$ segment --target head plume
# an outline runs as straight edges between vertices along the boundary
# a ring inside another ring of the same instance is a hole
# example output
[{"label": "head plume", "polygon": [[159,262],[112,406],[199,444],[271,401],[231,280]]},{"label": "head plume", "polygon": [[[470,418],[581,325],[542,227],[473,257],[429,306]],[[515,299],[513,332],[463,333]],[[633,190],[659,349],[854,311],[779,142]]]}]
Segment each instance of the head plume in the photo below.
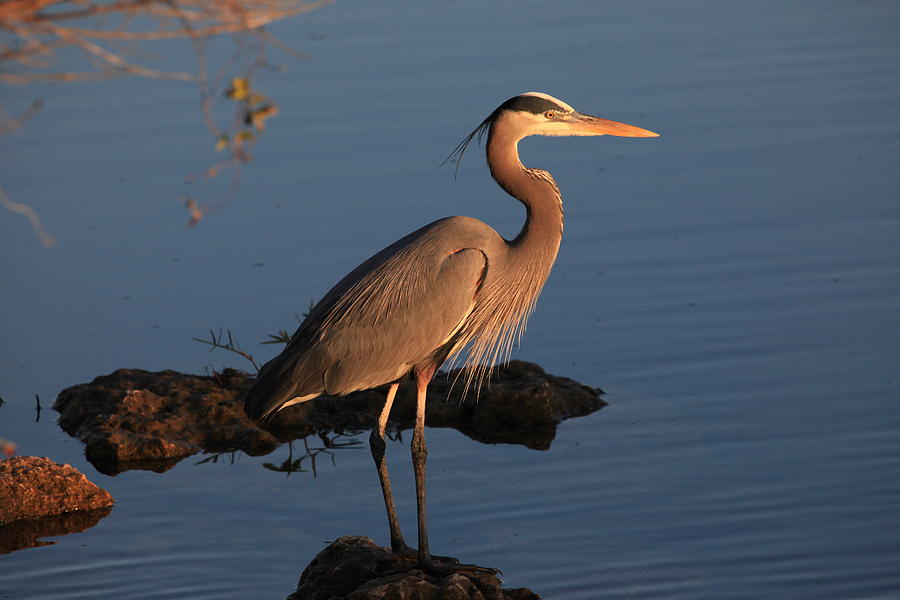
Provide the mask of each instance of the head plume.
[{"label": "head plume", "polygon": [[494,121],[505,111],[510,110],[528,112],[539,114],[551,110],[563,113],[571,113],[575,110],[566,103],[547,94],[540,92],[528,92],[508,99],[497,108],[457,145],[447,158],[442,162],[441,166],[451,160],[456,158],[456,165],[454,171],[454,177],[456,177],[463,155],[471,142],[476,138],[480,146],[483,137],[489,130]]}]

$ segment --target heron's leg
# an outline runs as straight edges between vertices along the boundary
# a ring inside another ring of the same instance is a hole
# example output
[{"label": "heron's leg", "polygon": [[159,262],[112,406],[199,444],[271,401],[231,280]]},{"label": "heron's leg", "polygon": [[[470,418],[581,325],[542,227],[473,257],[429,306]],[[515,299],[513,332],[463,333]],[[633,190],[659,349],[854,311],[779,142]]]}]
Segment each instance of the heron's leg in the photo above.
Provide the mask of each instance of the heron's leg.
[{"label": "heron's leg", "polygon": [[400,382],[394,382],[389,387],[385,403],[377,421],[373,426],[370,436],[370,446],[373,458],[377,468],[382,489],[390,528],[391,548],[396,553],[412,555],[413,551],[405,542],[401,531],[394,503],[385,454],[386,445],[385,435],[389,414]]},{"label": "heron's leg", "polygon": [[[459,570],[470,570],[496,574],[499,570],[475,565],[461,564],[456,558],[434,555],[430,553],[428,541],[425,478],[425,466],[427,455],[427,449],[424,436],[426,398],[427,387],[437,367],[433,366],[428,369],[416,369],[415,376],[417,387],[417,396],[416,419],[411,446],[416,488],[418,527],[418,565],[427,572],[437,576],[444,576]],[[437,560],[442,564],[435,564]]]},{"label": "heron's leg", "polygon": [[411,445],[411,450],[415,479],[418,527],[418,558],[420,565],[428,570],[433,569],[433,563],[428,544],[425,478],[425,467],[427,456],[427,449],[424,434],[425,413],[427,386],[433,373],[433,368],[430,373],[416,370],[415,375],[417,390],[416,418]]}]

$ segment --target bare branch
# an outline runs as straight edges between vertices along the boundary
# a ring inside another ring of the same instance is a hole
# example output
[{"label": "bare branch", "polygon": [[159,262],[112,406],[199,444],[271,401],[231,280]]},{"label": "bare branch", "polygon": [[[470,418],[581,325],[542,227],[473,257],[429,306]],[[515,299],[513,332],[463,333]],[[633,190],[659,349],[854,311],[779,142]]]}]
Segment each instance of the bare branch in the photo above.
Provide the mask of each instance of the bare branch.
[{"label": "bare branch", "polygon": [[260,343],[262,344],[288,344],[291,340],[292,335],[285,330],[281,329],[275,334],[267,334],[268,339]]},{"label": "bare branch", "polygon": [[0,135],[13,133],[21,127],[26,121],[32,117],[43,108],[43,102],[40,100],[35,100],[21,114],[15,117],[10,117],[2,107],[0,107]]},{"label": "bare branch", "polygon": [[0,205],[12,212],[18,213],[23,215],[28,219],[35,234],[45,247],[53,247],[56,243],[56,239],[47,233],[43,226],[42,221],[34,209],[25,204],[13,201],[5,192],[1,187],[0,190]]},{"label": "bare branch", "polygon": [[[241,167],[252,159],[250,149],[266,127],[266,120],[278,114],[278,106],[251,88],[252,77],[261,68],[274,68],[267,62],[266,49],[272,43],[291,55],[298,55],[263,29],[267,24],[313,10],[327,4],[330,0],[0,0],[0,82],[22,85],[35,82],[94,81],[129,75],[196,82],[200,93],[203,118],[214,138],[216,151],[227,150],[228,156],[205,170],[205,177],[215,177],[225,169],[231,169],[231,182],[222,198],[209,204],[190,199],[185,202],[190,214],[190,225],[196,224],[208,213],[230,202],[235,196],[241,180]],[[138,53],[136,43],[177,38],[188,39],[193,43],[198,62],[198,74],[150,68]],[[211,80],[205,50],[208,38],[224,33],[233,34],[237,51]],[[233,124],[228,127],[220,127],[213,117],[213,100],[222,95],[229,80],[241,83],[244,94],[224,93],[235,105]],[[36,211],[3,195],[0,200],[6,209],[25,215],[43,244],[52,246],[55,240],[45,232]],[[57,54],[72,49],[89,64],[87,69],[52,71]],[[0,106],[0,134],[12,132],[37,109],[35,103],[17,119],[6,119]],[[255,58],[247,64],[246,56],[255,52]],[[233,71],[244,71],[236,78]]]},{"label": "bare branch", "polygon": [[[324,0],[123,0],[112,2],[97,0],[8,0],[0,3],[0,29],[12,33],[20,42],[7,46],[0,46],[0,61],[6,61],[32,68],[47,68],[55,52],[66,47],[75,47],[101,60],[103,67],[97,72],[20,73],[0,72],[0,81],[16,84],[44,81],[74,81],[102,79],[129,74],[170,79],[193,79],[186,73],[159,71],[127,61],[120,54],[98,45],[98,41],[144,41],[183,38],[199,39],[224,34],[259,30],[270,23],[313,10],[331,2]],[[66,21],[80,21],[104,16],[104,21],[96,22],[109,27],[81,27],[60,25]],[[146,19],[155,19],[155,26],[147,27]],[[78,7],[64,11],[65,6],[73,4]]]},{"label": "bare branch", "polygon": [[210,338],[209,340],[193,337],[192,339],[198,342],[211,346],[211,350],[220,349],[232,352],[241,356],[250,362],[258,373],[259,367],[252,355],[240,349],[234,340],[230,330],[225,330],[227,335],[227,341],[226,341],[221,329],[217,335],[213,330],[209,330]]}]

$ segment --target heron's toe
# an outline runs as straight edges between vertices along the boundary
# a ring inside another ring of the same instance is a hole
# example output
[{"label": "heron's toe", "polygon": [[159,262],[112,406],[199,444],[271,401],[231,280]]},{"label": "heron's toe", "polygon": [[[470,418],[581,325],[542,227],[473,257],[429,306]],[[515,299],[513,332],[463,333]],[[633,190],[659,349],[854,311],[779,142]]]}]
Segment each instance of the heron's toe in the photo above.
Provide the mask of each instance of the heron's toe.
[{"label": "heron's toe", "polygon": [[492,575],[502,574],[499,569],[484,567],[477,565],[460,563],[456,558],[432,555],[430,560],[418,560],[418,567],[430,575],[440,577],[444,577],[459,572],[463,572],[482,573]]}]

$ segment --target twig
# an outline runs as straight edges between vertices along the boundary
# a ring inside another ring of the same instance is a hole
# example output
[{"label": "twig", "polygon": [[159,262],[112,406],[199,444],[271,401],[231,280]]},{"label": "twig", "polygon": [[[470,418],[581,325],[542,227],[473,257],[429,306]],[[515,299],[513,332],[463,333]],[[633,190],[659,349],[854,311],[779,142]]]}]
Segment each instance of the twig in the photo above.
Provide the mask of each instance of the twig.
[{"label": "twig", "polygon": [[43,106],[42,100],[34,100],[22,113],[14,117],[10,117],[0,106],[0,135],[11,134],[20,128],[25,122],[36,114]]},{"label": "twig", "polygon": [[268,339],[259,343],[266,345],[269,344],[287,344],[291,342],[292,336],[286,330],[282,329],[275,334],[267,334]]},{"label": "twig", "polygon": [[[0,40],[0,82],[12,83],[94,81],[129,75],[196,82],[200,91],[203,119],[216,140],[216,150],[227,150],[229,156],[205,170],[206,177],[214,177],[227,168],[232,170],[230,183],[219,200],[211,203],[187,200],[191,226],[198,223],[205,215],[231,202],[240,188],[242,165],[252,160],[251,148],[265,128],[267,119],[278,113],[278,106],[251,88],[250,80],[260,68],[275,69],[267,62],[266,53],[269,44],[275,44],[288,54],[298,55],[263,29],[265,25],[328,5],[330,0],[0,0],[0,28],[12,41]],[[137,42],[190,38],[198,58],[198,74],[159,70],[142,65],[145,57],[138,56]],[[213,119],[213,100],[227,84],[227,69],[236,70],[240,62],[244,68],[241,79],[247,94],[241,97],[229,96],[236,104],[233,124],[223,129]],[[204,45],[209,37],[227,33],[235,34],[236,54],[211,81]],[[56,241],[45,232],[37,213],[26,204],[15,202],[0,190],[0,203],[8,210],[25,215],[43,245],[52,246]],[[49,73],[57,53],[67,49],[79,50],[89,69]],[[40,106],[36,103],[16,120],[4,119],[0,106],[0,134],[14,130]],[[16,64],[27,72],[14,72],[3,63]],[[248,66],[245,61],[251,52],[257,53]],[[72,22],[92,20],[74,27]]]},{"label": "twig", "polygon": [[[331,2],[324,0],[317,1],[301,0],[122,0],[105,4],[97,0],[8,0],[0,3],[0,30],[6,30],[18,38],[18,42],[10,45],[0,44],[0,60],[17,62],[28,67],[46,67],[57,50],[72,46],[100,59],[105,66],[98,72],[28,73],[0,72],[0,81],[17,84],[42,81],[64,81],[97,80],[125,74],[134,74],[151,77],[186,80],[193,77],[185,73],[159,71],[129,62],[122,55],[102,47],[94,41],[146,41],[185,38],[206,38],[222,34],[259,31],[268,24],[314,10]],[[107,28],[66,26],[59,24],[67,20],[83,20],[93,18],[105,17],[119,17]],[[141,22],[131,28],[125,28],[137,17],[146,17],[157,20],[157,26],[148,28]],[[78,9],[43,11],[48,7],[56,7],[77,3]],[[274,41],[267,33],[262,39],[268,42]]]},{"label": "twig", "polygon": [[43,226],[42,221],[34,209],[25,204],[13,201],[4,191],[0,186],[0,205],[10,211],[24,215],[29,221],[34,232],[42,244],[46,247],[53,247],[56,243],[56,239],[47,233]]},{"label": "twig", "polygon": [[171,79],[187,81],[194,81],[194,76],[190,74],[181,72],[166,72],[148,68],[128,62],[118,55],[107,50],[72,31],[46,22],[44,26],[47,31],[95,56],[115,69],[122,72],[154,78]]},{"label": "twig", "polygon": [[218,349],[226,350],[232,352],[241,356],[250,362],[258,373],[260,368],[251,354],[240,349],[234,340],[230,330],[226,330],[227,338],[227,344],[224,340],[222,331],[220,329],[218,338],[213,330],[210,330],[210,340],[193,337],[192,340],[211,346],[211,350]]}]

